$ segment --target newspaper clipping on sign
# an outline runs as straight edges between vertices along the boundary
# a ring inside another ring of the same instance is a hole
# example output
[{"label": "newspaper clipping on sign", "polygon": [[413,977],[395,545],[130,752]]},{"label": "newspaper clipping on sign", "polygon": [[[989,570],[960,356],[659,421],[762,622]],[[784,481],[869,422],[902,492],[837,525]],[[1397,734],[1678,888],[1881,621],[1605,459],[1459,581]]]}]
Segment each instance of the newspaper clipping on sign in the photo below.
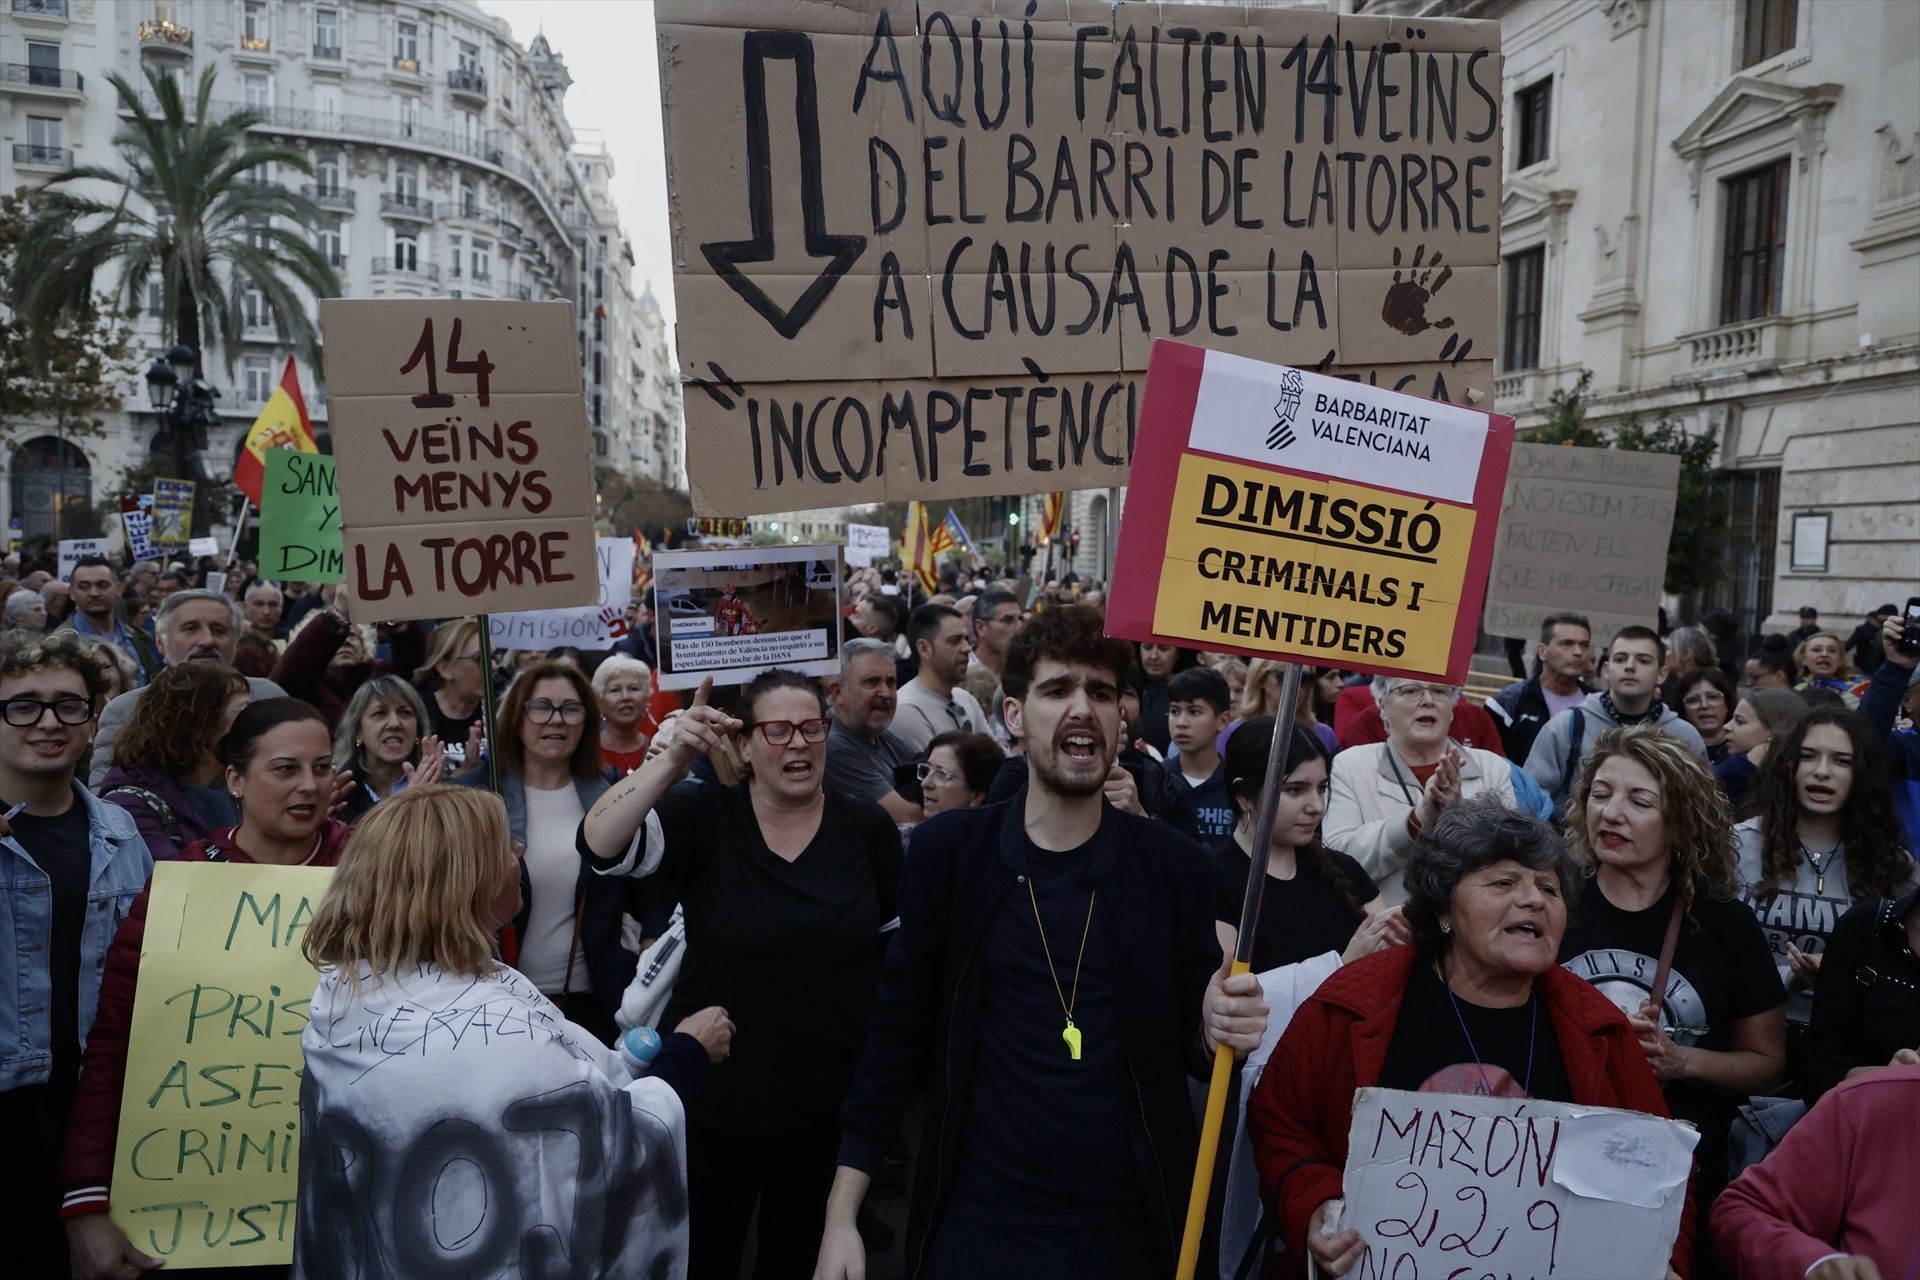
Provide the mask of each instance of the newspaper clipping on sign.
[{"label": "newspaper clipping on sign", "polygon": [[717,683],[744,683],[763,670],[780,667],[808,675],[837,675],[842,622],[840,548],[830,544],[655,554],[653,583],[656,636],[659,648],[658,688],[694,688],[709,676]]}]

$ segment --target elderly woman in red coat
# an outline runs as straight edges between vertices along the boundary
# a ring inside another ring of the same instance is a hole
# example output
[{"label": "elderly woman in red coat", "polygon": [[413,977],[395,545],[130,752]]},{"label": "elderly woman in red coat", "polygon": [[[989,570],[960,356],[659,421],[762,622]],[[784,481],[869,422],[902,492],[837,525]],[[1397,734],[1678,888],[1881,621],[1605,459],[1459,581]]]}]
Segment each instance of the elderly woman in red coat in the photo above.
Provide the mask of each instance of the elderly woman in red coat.
[{"label": "elderly woman in red coat", "polygon": [[[1291,1258],[1312,1254],[1324,1274],[1343,1277],[1361,1259],[1368,1244],[1354,1227],[1329,1236],[1321,1231],[1333,1201],[1342,1199],[1353,1094],[1360,1087],[1520,1097],[1668,1114],[1658,1085],[1626,1019],[1605,996],[1555,963],[1579,871],[1557,836],[1545,825],[1486,797],[1454,806],[1422,834],[1406,873],[1405,915],[1415,943],[1376,953],[1338,971],[1299,1009],[1269,1061],[1248,1106],[1248,1125],[1265,1203],[1278,1205],[1281,1229]],[[1692,1248],[1693,1222],[1690,1198],[1671,1265],[1684,1277]]]}]

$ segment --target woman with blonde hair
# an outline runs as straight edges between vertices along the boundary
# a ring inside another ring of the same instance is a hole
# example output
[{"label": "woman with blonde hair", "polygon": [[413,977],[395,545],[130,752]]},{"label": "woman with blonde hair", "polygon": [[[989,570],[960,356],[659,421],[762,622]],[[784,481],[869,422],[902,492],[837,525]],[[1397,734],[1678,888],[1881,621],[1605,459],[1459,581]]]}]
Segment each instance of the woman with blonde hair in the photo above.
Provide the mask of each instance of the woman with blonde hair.
[{"label": "woman with blonde hair", "polygon": [[[1247,663],[1244,690],[1237,702],[1236,720],[1245,721],[1263,717],[1278,717],[1284,663],[1270,659],[1254,659]],[[1318,670],[1309,669],[1302,681],[1295,716],[1296,723],[1308,727],[1325,749],[1329,759],[1341,749],[1331,727],[1325,724],[1318,714]]]},{"label": "woman with blonde hair", "polygon": [[1843,642],[1837,634],[1829,631],[1818,631],[1804,639],[1794,651],[1797,668],[1806,674],[1794,687],[1796,691],[1804,693],[1814,689],[1826,689],[1838,694],[1849,709],[1857,707],[1863,678],[1853,666]]},{"label": "woman with blonde hair", "polygon": [[[321,973],[303,1036],[302,1140],[294,1276],[441,1274],[515,1275],[560,1269],[581,1277],[686,1273],[685,1099],[707,1063],[725,1059],[734,1029],[724,1010],[710,1007],[688,1017],[643,1068],[638,1057],[603,1046],[492,952],[496,933],[520,908],[520,875],[502,800],[479,790],[422,784],[378,804],[356,828],[302,946]],[[405,1171],[431,1161],[425,1183],[412,1192]],[[391,1185],[395,1195],[368,1195],[370,1187]]]},{"label": "woman with blonde hair", "polygon": [[1732,821],[1723,792],[1692,747],[1651,724],[1608,730],[1597,738],[1568,803],[1569,845],[1589,873],[1559,957],[1569,970],[1592,983],[1626,1014],[1675,1118],[1693,1123],[1702,1136],[1696,1154],[1696,1202],[1703,1219],[1727,1180],[1727,1137],[1739,1103],[1778,1084],[1785,1070],[1785,992],[1758,920],[1739,898]]},{"label": "woman with blonde hair", "polygon": [[470,617],[442,623],[430,635],[423,663],[413,672],[412,683],[424,698],[428,713],[427,730],[442,741],[449,769],[455,774],[478,763],[482,757],[483,711],[481,698],[490,694],[489,676],[481,667],[481,646],[477,620]]}]

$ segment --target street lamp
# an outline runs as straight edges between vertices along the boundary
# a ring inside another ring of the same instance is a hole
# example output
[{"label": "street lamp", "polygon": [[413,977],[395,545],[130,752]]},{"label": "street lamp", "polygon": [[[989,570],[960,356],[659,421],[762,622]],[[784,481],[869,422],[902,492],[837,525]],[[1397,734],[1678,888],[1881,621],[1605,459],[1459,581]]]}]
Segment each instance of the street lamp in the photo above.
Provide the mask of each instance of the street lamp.
[{"label": "street lamp", "polygon": [[200,453],[207,447],[207,431],[221,422],[212,405],[221,393],[197,374],[198,352],[186,343],[176,343],[150,365],[145,376],[151,409],[164,423],[176,462],[196,481],[203,480]]}]

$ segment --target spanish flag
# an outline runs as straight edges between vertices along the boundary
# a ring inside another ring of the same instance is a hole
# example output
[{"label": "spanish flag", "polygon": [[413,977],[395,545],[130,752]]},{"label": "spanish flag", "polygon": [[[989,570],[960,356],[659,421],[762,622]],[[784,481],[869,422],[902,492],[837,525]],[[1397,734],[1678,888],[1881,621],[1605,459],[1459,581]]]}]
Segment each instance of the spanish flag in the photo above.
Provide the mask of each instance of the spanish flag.
[{"label": "spanish flag", "polygon": [[294,358],[289,355],[280,384],[249,431],[234,471],[233,482],[257,509],[261,506],[265,454],[270,449],[281,448],[310,453],[318,452],[299,383]]},{"label": "spanish flag", "polygon": [[1051,491],[1045,498],[1039,532],[1041,539],[1051,539],[1058,536],[1061,528],[1066,496],[1064,491]]},{"label": "spanish flag", "polygon": [[934,541],[935,530],[930,527],[924,502],[910,502],[903,542],[907,566],[917,578],[923,593],[930,595],[934,593],[937,583]]}]

